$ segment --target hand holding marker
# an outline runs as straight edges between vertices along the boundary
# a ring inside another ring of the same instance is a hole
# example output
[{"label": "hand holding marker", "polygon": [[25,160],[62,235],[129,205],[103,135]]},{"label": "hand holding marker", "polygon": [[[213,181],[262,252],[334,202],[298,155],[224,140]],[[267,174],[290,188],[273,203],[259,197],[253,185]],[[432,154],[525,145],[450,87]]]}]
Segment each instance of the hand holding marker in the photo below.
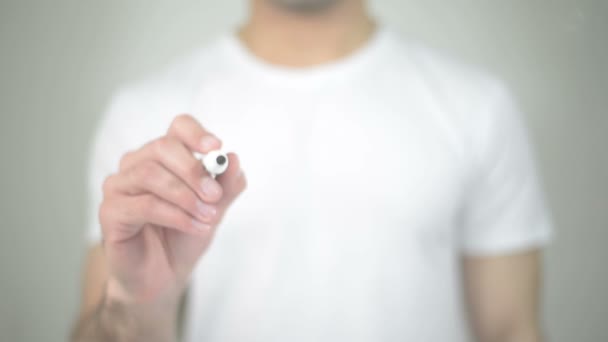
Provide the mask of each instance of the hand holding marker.
[{"label": "hand holding marker", "polygon": [[166,133],[147,142],[137,149],[124,153],[121,157],[117,171],[104,179],[102,186],[103,197],[98,212],[100,226],[103,237],[102,251],[108,272],[102,299],[103,307],[116,305],[135,317],[141,317],[148,322],[171,321],[197,262],[208,249],[219,225],[232,204],[248,185],[236,152],[226,153],[221,140],[203,126],[191,115],[183,114],[175,117],[168,128]]},{"label": "hand holding marker", "polygon": [[213,150],[206,154],[206,155],[196,152],[194,154],[197,159],[201,161],[203,165],[212,177],[214,177],[223,173],[227,170],[228,166],[228,158],[226,153],[221,150]]}]

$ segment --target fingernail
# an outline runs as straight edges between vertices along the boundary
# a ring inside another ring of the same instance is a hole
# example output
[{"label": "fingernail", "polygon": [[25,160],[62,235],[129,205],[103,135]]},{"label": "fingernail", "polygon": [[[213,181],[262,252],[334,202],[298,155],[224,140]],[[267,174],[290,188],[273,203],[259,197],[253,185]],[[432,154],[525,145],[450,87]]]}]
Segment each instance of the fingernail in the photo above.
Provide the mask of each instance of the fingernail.
[{"label": "fingernail", "polygon": [[192,226],[193,224],[194,228],[200,231],[206,231],[211,229],[211,227],[210,225],[199,221],[195,219],[192,220]]},{"label": "fingernail", "polygon": [[210,177],[204,177],[202,181],[202,191],[206,196],[213,197],[217,196],[220,192],[221,190],[220,186],[215,180]]},{"label": "fingernail", "polygon": [[197,201],[197,210],[201,217],[207,220],[211,219],[216,215],[217,211],[215,207],[207,204],[201,201]]},{"label": "fingernail", "polygon": [[218,139],[213,136],[209,135],[206,135],[201,139],[200,144],[201,149],[205,152],[207,152],[213,149],[217,146],[219,145],[219,143]]}]

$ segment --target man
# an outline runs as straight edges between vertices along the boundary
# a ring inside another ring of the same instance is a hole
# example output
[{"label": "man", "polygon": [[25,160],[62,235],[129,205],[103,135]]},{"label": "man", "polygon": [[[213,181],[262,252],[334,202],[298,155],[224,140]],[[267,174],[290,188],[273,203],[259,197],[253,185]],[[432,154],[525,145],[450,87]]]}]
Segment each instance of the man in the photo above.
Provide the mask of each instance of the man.
[{"label": "man", "polygon": [[[542,341],[542,329],[539,311],[540,251],[552,232],[520,112],[505,84],[484,71],[444,57],[416,43],[401,40],[390,29],[370,19],[363,0],[252,0],[249,21],[236,33],[227,34],[147,80],[118,90],[102,122],[94,142],[91,163],[91,250],[87,259],[81,315],[73,334],[73,341],[175,341],[183,311],[184,341],[467,341]],[[192,155],[222,148],[229,151],[229,170],[213,179]]]}]

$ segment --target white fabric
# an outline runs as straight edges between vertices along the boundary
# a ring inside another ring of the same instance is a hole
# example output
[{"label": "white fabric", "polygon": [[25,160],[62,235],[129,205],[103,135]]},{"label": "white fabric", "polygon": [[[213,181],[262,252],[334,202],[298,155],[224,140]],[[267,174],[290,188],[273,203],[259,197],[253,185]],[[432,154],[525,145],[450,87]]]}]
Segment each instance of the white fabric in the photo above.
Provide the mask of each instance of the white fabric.
[{"label": "white fabric", "polygon": [[399,37],[384,27],[363,48],[338,61],[306,69],[295,69],[273,66],[255,58],[230,32],[144,81],[118,90],[101,122],[93,144],[90,168],[90,243],[100,240],[97,212],[103,178],[116,169],[121,155],[164,133],[176,113],[189,112],[223,140],[225,148],[238,153],[250,186],[229,210],[208,252],[194,271],[186,335],[188,341],[466,341],[468,337],[459,282],[458,256],[462,253],[485,255],[505,253],[546,244],[552,233],[551,221],[540,187],[520,111],[505,83],[486,72]]}]

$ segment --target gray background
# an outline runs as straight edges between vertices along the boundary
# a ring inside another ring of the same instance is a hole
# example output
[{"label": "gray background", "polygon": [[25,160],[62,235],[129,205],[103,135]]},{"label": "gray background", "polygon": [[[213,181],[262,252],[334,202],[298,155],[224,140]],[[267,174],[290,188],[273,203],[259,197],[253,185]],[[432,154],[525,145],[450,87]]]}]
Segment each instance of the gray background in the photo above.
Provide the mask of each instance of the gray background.
[{"label": "gray background", "polygon": [[[148,1],[2,0],[0,7],[0,154],[0,223],[0,341],[64,341],[77,306],[85,216],[84,170],[88,140],[111,91],[118,85],[140,77],[206,41],[215,34],[243,19],[246,9],[244,0],[180,0]],[[607,131],[608,79],[608,2],[601,0],[510,0],[456,0],[394,1],[371,0],[375,13],[402,33],[422,40],[432,47],[469,62],[485,66],[509,82],[525,110],[547,195],[558,229],[557,239],[547,253],[545,305],[548,330],[554,341],[608,341],[606,250],[603,245],[608,241],[608,174]]]}]

